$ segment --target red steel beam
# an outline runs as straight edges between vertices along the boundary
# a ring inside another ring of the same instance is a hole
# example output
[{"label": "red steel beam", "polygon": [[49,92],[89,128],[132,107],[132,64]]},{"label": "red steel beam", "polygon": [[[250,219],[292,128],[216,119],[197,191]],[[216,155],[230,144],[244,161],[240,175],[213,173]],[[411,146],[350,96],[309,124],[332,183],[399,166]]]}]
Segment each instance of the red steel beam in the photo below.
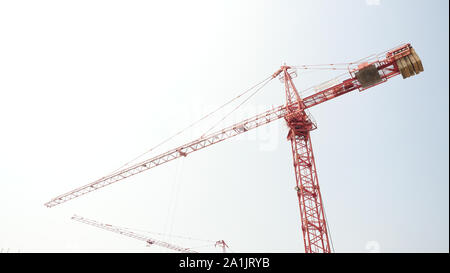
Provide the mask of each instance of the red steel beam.
[{"label": "red steel beam", "polygon": [[[288,103],[284,105],[274,108],[249,119],[243,121],[171,150],[144,161],[101,178],[93,182],[58,196],[45,203],[45,206],[52,207],[124,179],[191,153],[202,149],[237,135],[279,119],[285,116],[288,111],[294,111],[299,108],[307,109],[342,95],[357,89],[362,90],[375,86],[386,81],[390,78],[400,74],[399,70],[396,64],[396,54],[409,54],[410,45],[406,44],[387,54],[385,59],[375,61],[369,64],[374,64],[379,72],[381,81],[375,85],[363,88],[356,78],[355,73],[358,69],[349,69],[350,77],[335,85],[318,91],[316,93],[301,99],[303,105],[299,106],[299,97],[297,93],[289,94]],[[284,71],[283,68],[290,69],[288,66],[283,66],[273,74],[273,78],[277,77]]]},{"label": "red steel beam", "polygon": [[75,215],[70,219],[86,224],[116,233],[139,240],[144,241],[151,245],[154,244],[165,248],[174,250],[179,252],[188,253],[198,253],[190,249],[182,247],[162,241],[151,238],[125,229],[108,224],[101,223],[94,220],[89,219]]}]

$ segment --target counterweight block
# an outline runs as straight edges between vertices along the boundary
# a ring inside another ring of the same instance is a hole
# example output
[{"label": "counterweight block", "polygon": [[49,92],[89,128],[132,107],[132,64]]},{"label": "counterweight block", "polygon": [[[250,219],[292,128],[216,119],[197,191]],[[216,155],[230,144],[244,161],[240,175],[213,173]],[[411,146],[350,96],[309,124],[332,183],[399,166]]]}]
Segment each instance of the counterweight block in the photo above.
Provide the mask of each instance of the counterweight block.
[{"label": "counterweight block", "polygon": [[378,71],[378,70],[374,64],[372,64],[360,69],[359,71],[355,73],[355,75],[358,80],[363,88],[367,88],[368,87],[376,84],[382,81],[382,80]]}]

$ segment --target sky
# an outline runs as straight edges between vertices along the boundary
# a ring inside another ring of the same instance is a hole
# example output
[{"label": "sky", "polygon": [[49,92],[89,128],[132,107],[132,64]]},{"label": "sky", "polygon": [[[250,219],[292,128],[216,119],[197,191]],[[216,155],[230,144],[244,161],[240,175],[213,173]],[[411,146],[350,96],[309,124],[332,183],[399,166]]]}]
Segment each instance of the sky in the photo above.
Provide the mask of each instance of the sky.
[{"label": "sky", "polygon": [[[0,1],[0,252],[164,252],[168,250],[70,220],[73,214],[146,233],[171,243],[207,252],[219,251],[212,246],[202,248],[203,241],[174,237],[180,236],[211,241],[224,239],[234,252],[304,252],[290,143],[286,140],[287,126],[280,120],[53,208],[43,206],[51,198],[102,177],[164,140],[273,73],[284,63],[289,65],[345,63],[387,50],[403,43],[411,43],[422,60],[425,72],[407,79],[398,76],[376,87],[361,92],[355,91],[310,109],[319,128],[311,133],[320,186],[335,252],[449,252],[449,64],[449,1],[357,0],[333,1],[81,1]],[[284,85],[275,78],[253,98],[216,128],[237,122],[284,103]],[[233,109],[234,104],[148,154],[143,159],[193,140]],[[336,71],[299,71],[294,81],[300,91],[336,76]]]}]

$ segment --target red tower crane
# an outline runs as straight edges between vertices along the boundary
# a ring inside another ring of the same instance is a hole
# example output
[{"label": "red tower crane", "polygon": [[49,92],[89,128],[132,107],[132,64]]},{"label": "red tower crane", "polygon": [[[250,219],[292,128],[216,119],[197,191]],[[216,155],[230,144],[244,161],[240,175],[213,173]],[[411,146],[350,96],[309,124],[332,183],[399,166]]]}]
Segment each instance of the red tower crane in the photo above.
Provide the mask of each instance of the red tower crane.
[{"label": "red tower crane", "polygon": [[[72,215],[71,219],[82,223],[97,227],[106,230],[113,232],[139,240],[147,242],[148,245],[155,245],[163,247],[169,249],[184,253],[196,253],[198,252],[188,248],[182,247],[149,237],[148,236],[139,234],[124,228],[119,227],[108,224],[100,223],[100,222],[75,215]],[[223,252],[225,253],[228,246],[223,239],[215,242],[214,246],[217,247],[217,246],[221,247]]]},{"label": "red tower crane", "polygon": [[320,252],[331,252],[330,241],[316,169],[310,136],[310,132],[318,127],[307,112],[309,108],[355,90],[362,91],[380,84],[393,77],[401,74],[405,78],[410,77],[423,71],[422,62],[410,44],[405,44],[385,52],[356,62],[346,64],[348,72],[345,79],[329,81],[313,89],[313,94],[302,98],[295,86],[292,79],[296,74],[295,69],[336,69],[335,65],[299,66],[281,66],[268,80],[279,77],[284,84],[286,104],[282,105],[218,131],[203,136],[191,142],[173,149],[149,159],[119,170],[82,187],[78,188],[56,197],[44,204],[48,207],[52,207],[147,170],[202,149],[242,133],[279,119],[284,118],[289,128],[288,139],[291,143],[296,181],[296,189],[299,202],[302,229],[305,252],[309,253]]}]

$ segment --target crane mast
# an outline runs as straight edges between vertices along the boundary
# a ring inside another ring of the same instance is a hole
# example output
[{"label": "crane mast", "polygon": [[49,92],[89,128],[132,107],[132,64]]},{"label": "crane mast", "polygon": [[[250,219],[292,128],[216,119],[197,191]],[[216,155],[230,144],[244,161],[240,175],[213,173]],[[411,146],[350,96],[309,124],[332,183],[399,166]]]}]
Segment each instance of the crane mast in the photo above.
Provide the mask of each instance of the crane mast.
[{"label": "crane mast", "polygon": [[296,188],[299,204],[302,230],[305,250],[307,253],[314,252],[331,252],[326,222],[324,214],[323,203],[319,186],[310,136],[310,131],[317,129],[316,125],[307,114],[305,105],[299,95],[288,70],[289,66],[283,66],[282,70],[285,86],[287,106],[291,105],[294,101],[298,104],[293,107],[287,107],[287,113],[285,119],[290,129],[287,137],[291,144],[296,182]]},{"label": "crane mast", "polygon": [[227,250],[228,246],[225,242],[224,240],[218,240],[220,241],[216,241],[215,246],[215,247],[219,247],[222,248],[222,252],[225,253],[226,253],[226,248]]},{"label": "crane mast", "polygon": [[[58,196],[44,204],[48,207],[52,207],[68,201],[88,193],[181,157],[185,157],[189,154],[279,119],[284,118],[289,128],[287,139],[291,142],[296,183],[295,189],[298,197],[305,252],[309,253],[322,252],[331,252],[330,243],[323,202],[318,181],[317,173],[311,141],[310,132],[318,127],[306,110],[312,107],[355,90],[363,91],[378,85],[400,74],[404,79],[424,71],[421,60],[410,44],[405,44],[369,59],[347,64],[348,74],[344,80],[323,86],[314,90],[313,94],[302,98],[296,88],[292,79],[295,74],[294,67],[283,65],[272,75],[271,79],[279,77],[284,84],[286,104],[269,110],[265,112],[195,140],[149,159],[103,177],[91,183]],[[119,231],[87,220],[85,222],[113,231]],[[136,235],[123,233],[131,237]]]}]

